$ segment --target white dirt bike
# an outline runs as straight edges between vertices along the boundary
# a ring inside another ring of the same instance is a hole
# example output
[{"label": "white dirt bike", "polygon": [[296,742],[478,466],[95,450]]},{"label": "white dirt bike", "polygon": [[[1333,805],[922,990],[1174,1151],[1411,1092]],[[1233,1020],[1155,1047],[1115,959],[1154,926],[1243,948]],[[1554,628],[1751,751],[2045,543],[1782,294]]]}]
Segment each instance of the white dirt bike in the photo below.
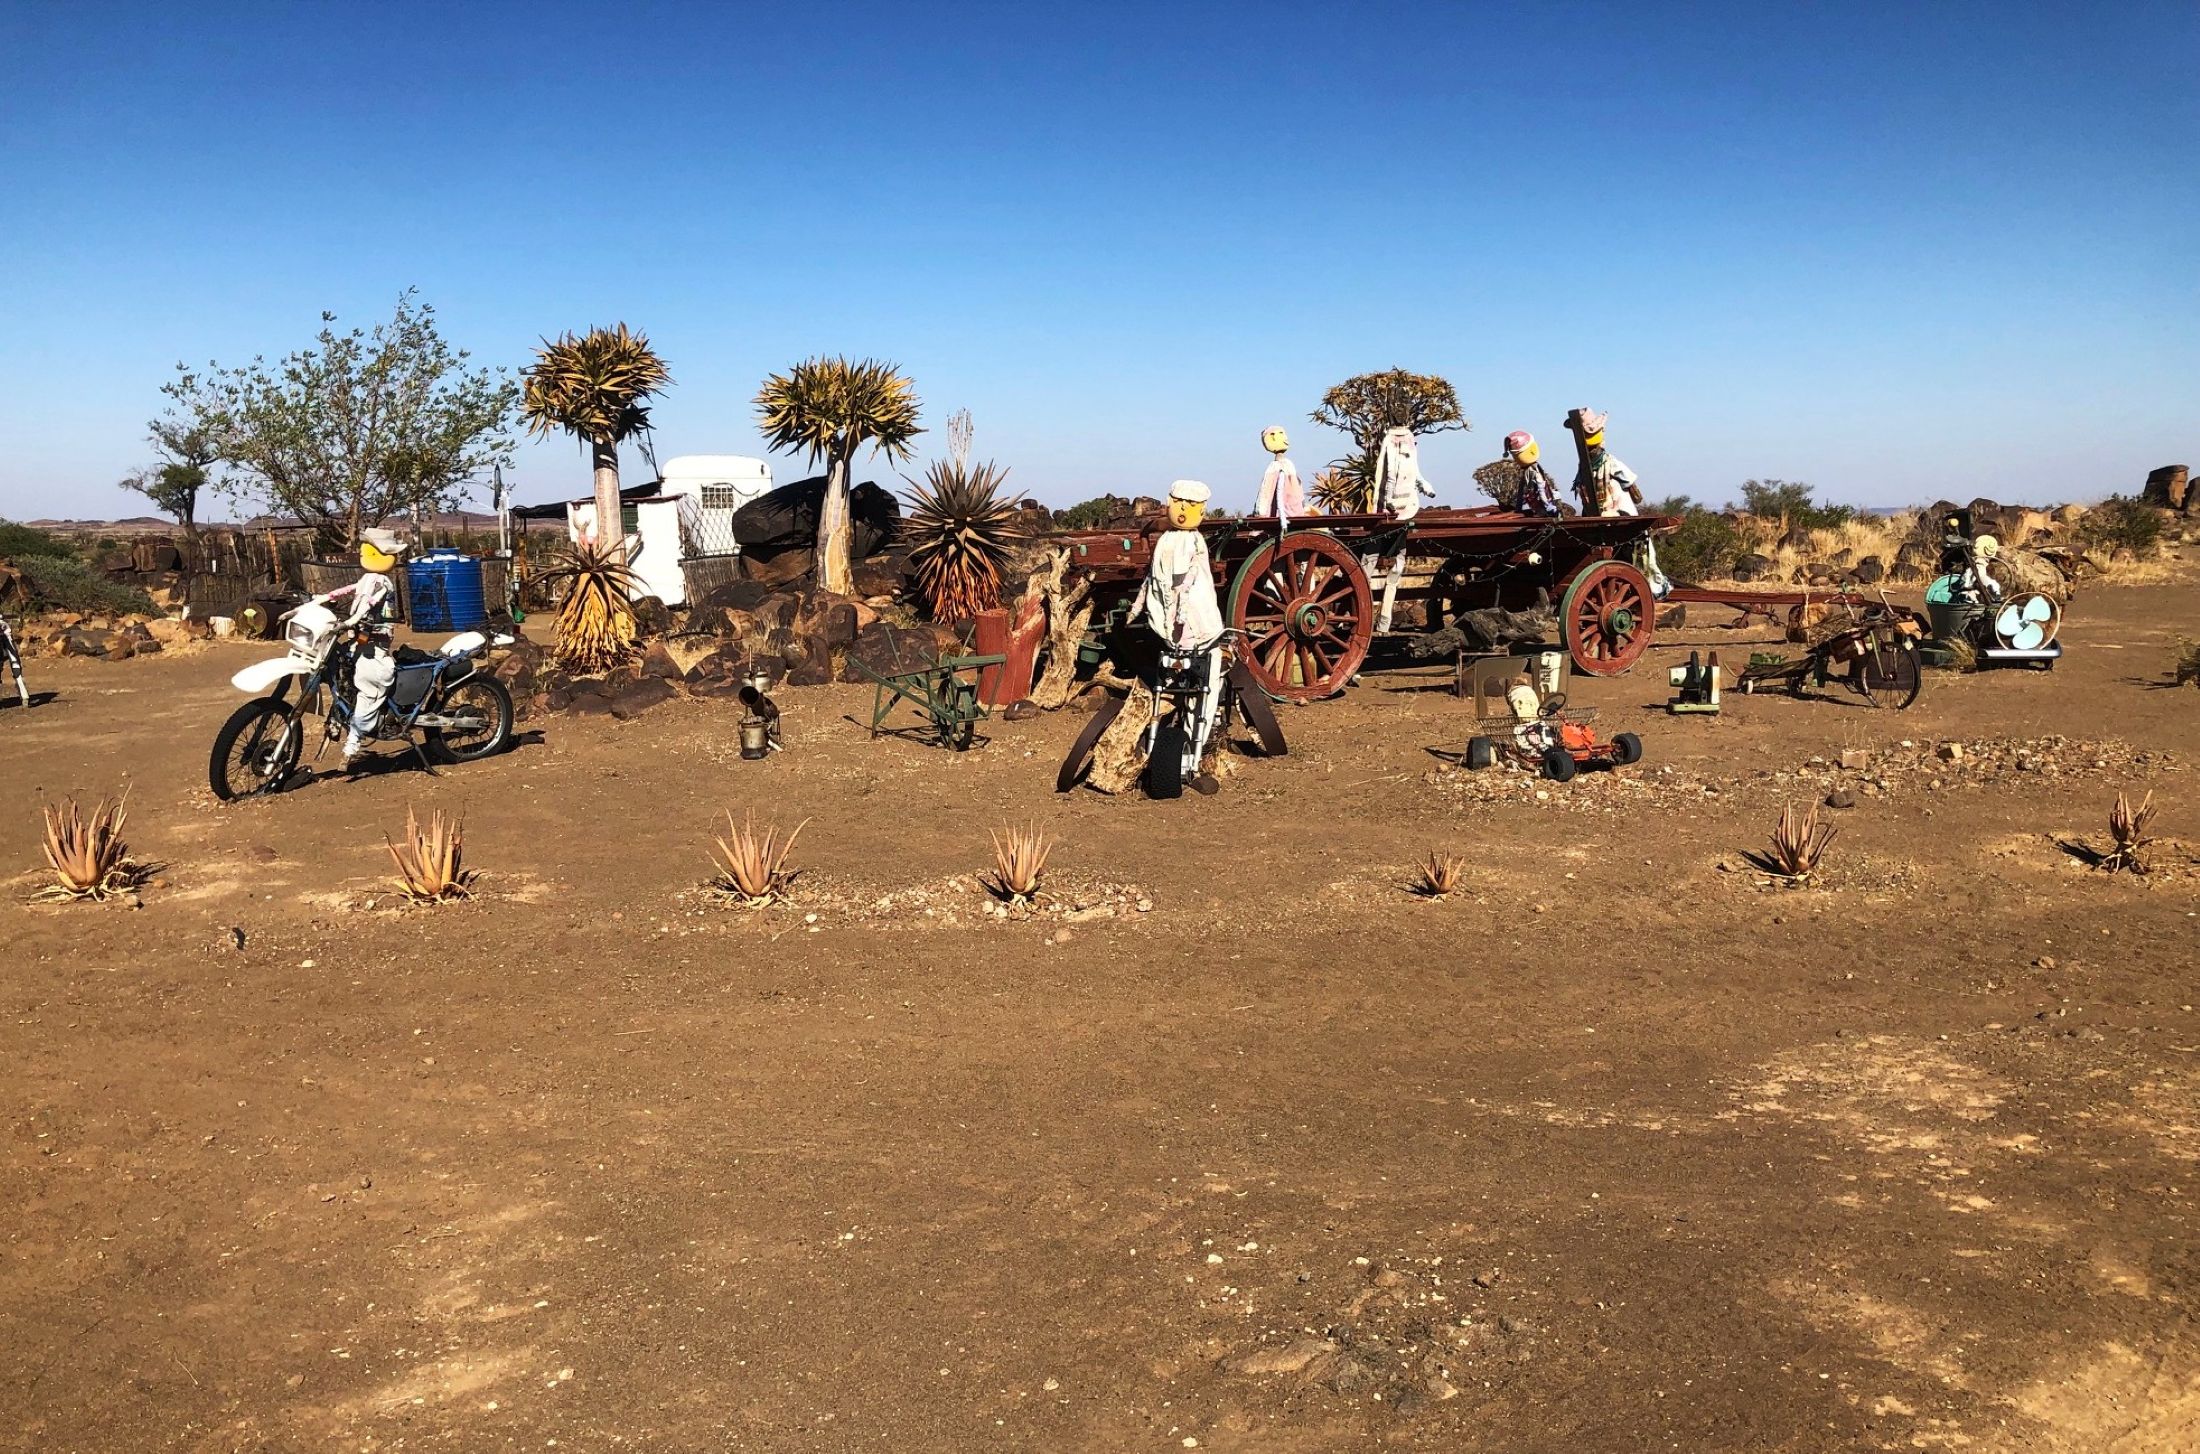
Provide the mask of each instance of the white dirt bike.
[{"label": "white dirt bike", "polygon": [[[327,605],[312,601],[283,616],[287,652],[235,672],[231,685],[255,696],[230,716],[217,733],[210,758],[210,786],[223,801],[280,791],[295,774],[303,757],[310,715],[321,715],[315,759],[351,727],[355,653],[369,640],[362,628],[347,628]],[[511,644],[512,636],[469,631],[452,637],[433,653],[397,647],[397,672],[372,739],[408,743],[416,755],[446,763],[474,761],[495,753],[510,741],[515,711],[507,688],[480,665],[493,646]]]}]

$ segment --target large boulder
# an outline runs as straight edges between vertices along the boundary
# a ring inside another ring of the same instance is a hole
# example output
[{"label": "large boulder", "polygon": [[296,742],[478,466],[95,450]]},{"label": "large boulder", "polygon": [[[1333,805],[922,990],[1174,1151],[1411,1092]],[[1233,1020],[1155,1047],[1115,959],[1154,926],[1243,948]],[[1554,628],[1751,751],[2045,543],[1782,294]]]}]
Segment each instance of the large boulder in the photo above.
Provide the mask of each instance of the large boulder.
[{"label": "large boulder", "polygon": [[1730,568],[1732,579],[1738,582],[1748,583],[1765,579],[1774,571],[1775,563],[1770,557],[1756,553],[1746,553],[1736,558]]},{"label": "large boulder", "polygon": [[2166,465],[2150,472],[2142,489],[2141,498],[2145,503],[2175,511],[2190,511],[2195,508],[2194,493],[2191,489],[2189,467],[2185,465]]},{"label": "large boulder", "polygon": [[877,622],[861,630],[847,652],[841,676],[844,681],[867,682],[873,679],[861,669],[866,666],[879,675],[893,675],[921,670],[934,664],[941,654],[932,632],[925,627],[896,627],[884,622]]},{"label": "large boulder", "polygon": [[814,569],[814,552],[806,547],[794,547],[769,555],[753,555],[749,557],[750,578],[770,589],[778,589],[793,585],[811,575]]},{"label": "large boulder", "polygon": [[641,662],[641,675],[672,681],[685,681],[694,675],[700,664],[718,654],[723,644],[716,636],[682,634],[655,639],[644,651]]},{"label": "large boulder", "polygon": [[752,611],[775,589],[771,584],[752,578],[747,578],[726,583],[712,588],[695,603],[691,610],[691,626],[697,613],[716,611]]},{"label": "large boulder", "polygon": [[1878,554],[1865,556],[1856,563],[1853,572],[1854,577],[1857,582],[1864,585],[1872,585],[1881,582],[1887,575],[1885,563]]},{"label": "large boulder", "polygon": [[[772,557],[797,548],[807,549],[815,545],[826,482],[821,476],[782,485],[737,510],[733,518],[734,535],[749,557]],[[900,524],[900,505],[894,494],[874,483],[866,482],[854,486],[849,500],[852,519],[851,554],[856,560],[871,556],[891,542]]]}]

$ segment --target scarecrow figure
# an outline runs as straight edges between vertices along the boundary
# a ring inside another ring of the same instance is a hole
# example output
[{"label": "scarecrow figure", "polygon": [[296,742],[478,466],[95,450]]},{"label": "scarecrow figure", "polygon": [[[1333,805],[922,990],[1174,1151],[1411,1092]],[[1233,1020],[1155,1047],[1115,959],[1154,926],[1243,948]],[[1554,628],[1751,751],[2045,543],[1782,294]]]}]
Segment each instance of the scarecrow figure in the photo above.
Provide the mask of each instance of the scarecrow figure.
[{"label": "scarecrow figure", "polygon": [[373,735],[397,672],[392,639],[397,593],[390,574],[408,545],[387,529],[371,528],[361,532],[359,558],[363,573],[357,582],[312,598],[324,606],[348,595],[351,601],[351,612],[339,623],[342,629],[364,628],[368,638],[357,648],[353,670],[355,694],[350,725],[343,747],[343,762],[349,768],[364,754],[364,740]]},{"label": "scarecrow figure", "polygon": [[1520,513],[1541,516],[1556,516],[1560,513],[1555,480],[1540,462],[1540,446],[1532,434],[1524,430],[1515,430],[1505,438],[1506,458],[1519,468],[1519,483],[1515,507]]},{"label": "scarecrow figure", "polygon": [[1256,513],[1262,516],[1274,515],[1278,520],[1280,531],[1288,531],[1292,517],[1305,515],[1305,493],[1295,465],[1287,456],[1289,441],[1285,429],[1279,425],[1262,430],[1261,442],[1273,457],[1261,484]]},{"label": "scarecrow figure", "polygon": [[[1639,516],[1645,501],[1634,472],[1605,447],[1606,413],[1580,406],[1567,414],[1566,425],[1576,441],[1578,464],[1574,485],[1584,516]],[[1653,543],[1646,537],[1642,543],[1643,566],[1655,597],[1662,599],[1672,588],[1659,569]]]},{"label": "scarecrow figure", "polygon": [[1405,569],[1407,527],[1417,515],[1422,497],[1435,498],[1435,491],[1422,475],[1418,460],[1417,441],[1411,429],[1402,426],[1389,429],[1383,437],[1371,489],[1375,512],[1392,516],[1399,528],[1376,541],[1373,548],[1361,559],[1372,583],[1387,557],[1390,566],[1383,579],[1382,600],[1375,629],[1378,634],[1391,630],[1396,594]]},{"label": "scarecrow figure", "polygon": [[[1205,483],[1179,480],[1172,485],[1167,503],[1171,527],[1156,539],[1146,581],[1129,615],[1134,622],[1141,616],[1162,644],[1162,672],[1177,675],[1195,674],[1204,681],[1198,721],[1185,724],[1190,738],[1189,760],[1202,762],[1221,702],[1224,623],[1218,602],[1207,544],[1199,529],[1211,491]],[[1213,792],[1217,784],[1201,774],[1192,780],[1201,792]]]}]

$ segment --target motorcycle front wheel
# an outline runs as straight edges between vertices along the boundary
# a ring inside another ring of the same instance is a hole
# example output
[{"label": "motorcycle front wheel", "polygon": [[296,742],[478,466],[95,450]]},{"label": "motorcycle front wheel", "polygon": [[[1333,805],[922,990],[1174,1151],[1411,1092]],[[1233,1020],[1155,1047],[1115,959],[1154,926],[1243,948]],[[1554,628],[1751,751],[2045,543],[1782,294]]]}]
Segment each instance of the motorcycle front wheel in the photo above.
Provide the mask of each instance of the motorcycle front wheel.
[{"label": "motorcycle front wheel", "polygon": [[434,707],[437,716],[455,720],[462,725],[426,729],[428,748],[434,759],[447,765],[486,758],[505,746],[511,737],[514,715],[513,703],[504,684],[492,677],[476,674],[451,687]]},{"label": "motorcycle front wheel", "polygon": [[227,801],[279,791],[297,767],[302,752],[303,724],[295,706],[271,697],[259,697],[245,703],[232,714],[217,733],[210,758],[210,787],[219,800]]}]

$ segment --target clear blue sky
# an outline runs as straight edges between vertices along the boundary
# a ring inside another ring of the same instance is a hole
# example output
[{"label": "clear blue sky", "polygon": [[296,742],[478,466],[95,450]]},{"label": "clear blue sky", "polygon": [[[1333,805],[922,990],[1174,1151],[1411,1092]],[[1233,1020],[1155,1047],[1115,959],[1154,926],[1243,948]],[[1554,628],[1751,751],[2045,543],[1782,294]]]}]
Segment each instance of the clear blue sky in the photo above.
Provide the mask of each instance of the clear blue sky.
[{"label": "clear blue sky", "polygon": [[[0,512],[20,517],[138,513],[112,481],[148,457],[141,435],[174,362],[274,356],[309,341],[323,308],[369,323],[416,284],[459,346],[515,367],[540,335],[624,319],[658,342],[678,381],[658,412],[658,453],[760,452],[750,400],[765,372],[817,351],[893,357],[916,377],[937,450],[950,409],[973,410],[978,449],[1051,504],[1197,477],[1249,502],[1265,463],[1257,431],[1283,421],[1309,474],[1340,445],[1304,417],[1332,381],[1395,364],[1452,378],[1476,429],[1430,442],[1426,472],[1457,503],[1509,428],[1530,427],[1565,453],[1559,420],[1576,403],[1610,410],[1612,444],[1651,490],[1725,500],[1746,476],[1784,476],[1858,503],[2100,497],[2200,448],[2200,4],[1013,5],[113,4],[0,0]],[[526,448],[516,471],[523,500],[581,493],[586,462],[564,442]]]}]

